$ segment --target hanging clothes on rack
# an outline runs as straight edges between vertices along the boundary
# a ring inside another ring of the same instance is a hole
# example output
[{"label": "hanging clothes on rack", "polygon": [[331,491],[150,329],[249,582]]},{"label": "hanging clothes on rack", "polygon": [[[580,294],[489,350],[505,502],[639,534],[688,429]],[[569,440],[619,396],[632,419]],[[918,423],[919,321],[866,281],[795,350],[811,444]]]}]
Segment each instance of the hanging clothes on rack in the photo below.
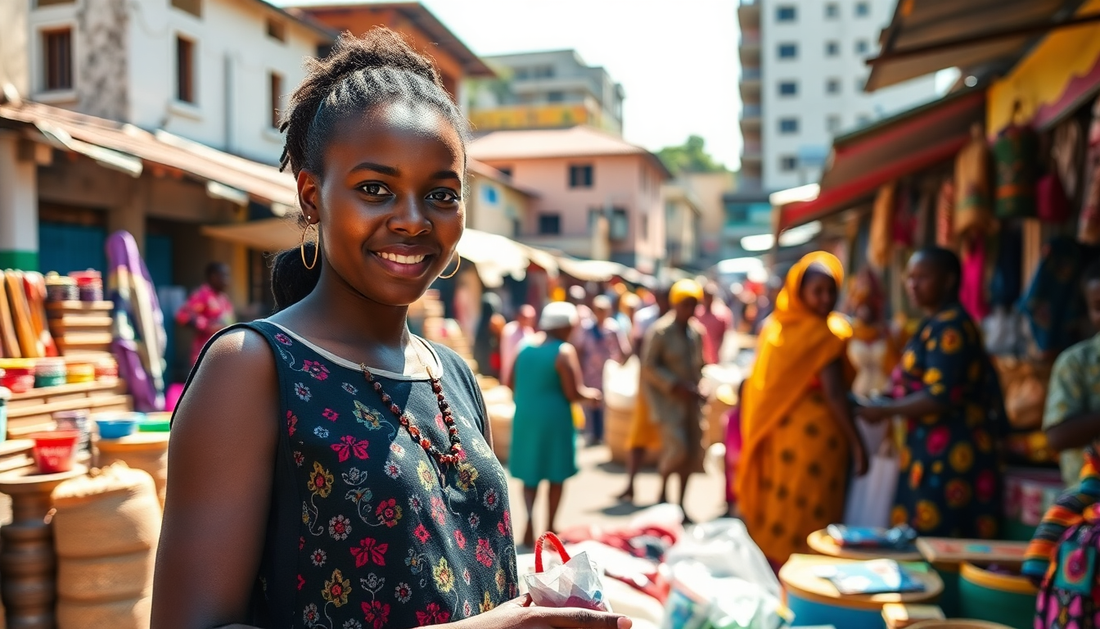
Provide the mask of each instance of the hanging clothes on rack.
[{"label": "hanging clothes on rack", "polygon": [[936,245],[945,248],[951,248],[954,238],[954,226],[956,190],[954,180],[947,178],[942,181],[937,197],[935,223],[936,221]]},{"label": "hanging clothes on rack", "polygon": [[1045,245],[1041,262],[1021,303],[1020,310],[1027,320],[1036,346],[1043,352],[1059,352],[1078,340],[1082,328],[1081,321],[1084,311],[1078,288],[1081,272],[1096,256],[1095,250],[1081,245],[1068,238],[1057,238]]},{"label": "hanging clothes on rack", "polygon": [[874,200],[867,253],[868,261],[872,268],[880,271],[888,265],[893,235],[893,225],[895,206],[895,200],[896,182],[890,182],[880,187]]},{"label": "hanging clothes on rack", "polygon": [[981,321],[991,312],[985,291],[986,245],[985,237],[975,237],[963,245],[961,258],[960,301],[970,316],[976,321]]},{"label": "hanging clothes on rack", "polygon": [[953,229],[956,237],[967,237],[970,232],[987,233],[992,230],[995,223],[992,212],[989,171],[989,153],[982,125],[975,123],[971,129],[971,139],[960,151],[956,157],[954,175],[955,203]]},{"label": "hanging clothes on rack", "polygon": [[996,192],[995,197],[996,217],[1006,219],[1031,217],[1036,216],[1035,189],[1037,174],[1038,137],[1030,128],[1013,123],[1003,131],[994,144],[992,149],[995,165]]},{"label": "hanging clothes on rack", "polygon": [[1100,97],[1094,103],[1092,110],[1092,119],[1089,131],[1086,161],[1085,199],[1079,221],[1078,234],[1078,241],[1091,245],[1100,245]]}]

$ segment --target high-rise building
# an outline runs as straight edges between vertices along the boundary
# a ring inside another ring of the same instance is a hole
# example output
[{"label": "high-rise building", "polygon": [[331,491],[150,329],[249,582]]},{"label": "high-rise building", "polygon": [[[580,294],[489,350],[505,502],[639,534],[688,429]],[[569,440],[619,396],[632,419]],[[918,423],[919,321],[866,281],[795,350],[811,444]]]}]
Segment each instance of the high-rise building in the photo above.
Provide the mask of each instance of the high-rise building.
[{"label": "high-rise building", "polygon": [[574,49],[483,57],[485,61],[497,70],[499,78],[470,81],[467,90],[469,115],[476,132],[510,129],[564,128],[583,124],[621,135],[624,92],[621,85],[613,81],[604,67],[588,66]]},{"label": "high-rise building", "polygon": [[864,60],[877,54],[880,30],[890,21],[896,0],[741,0],[738,12],[741,34],[740,46],[743,150],[739,193],[763,193],[818,182],[833,136],[856,129],[936,97],[934,74],[870,94],[862,91],[869,71]]}]

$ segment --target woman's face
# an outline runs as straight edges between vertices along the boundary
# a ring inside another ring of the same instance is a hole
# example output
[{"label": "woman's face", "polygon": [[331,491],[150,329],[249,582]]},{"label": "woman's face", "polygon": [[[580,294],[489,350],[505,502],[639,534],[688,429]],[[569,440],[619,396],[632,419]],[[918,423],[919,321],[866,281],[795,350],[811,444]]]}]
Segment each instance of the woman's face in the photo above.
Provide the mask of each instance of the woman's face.
[{"label": "woman's face", "polygon": [[320,225],[326,273],[333,273],[347,286],[369,300],[389,306],[405,306],[417,300],[448,265],[464,230],[465,212],[461,196],[464,173],[464,150],[459,133],[445,118],[429,106],[395,100],[337,123],[323,154],[324,176],[303,171],[298,178],[299,195],[305,214]]},{"label": "woman's face", "polygon": [[923,255],[918,253],[910,258],[907,269],[906,288],[910,299],[917,307],[926,308],[939,306],[943,301],[946,288],[944,275],[932,262]]},{"label": "woman's face", "polygon": [[829,276],[819,272],[805,274],[800,288],[802,300],[809,310],[823,318],[827,318],[834,309],[837,301],[837,288],[835,280]]}]

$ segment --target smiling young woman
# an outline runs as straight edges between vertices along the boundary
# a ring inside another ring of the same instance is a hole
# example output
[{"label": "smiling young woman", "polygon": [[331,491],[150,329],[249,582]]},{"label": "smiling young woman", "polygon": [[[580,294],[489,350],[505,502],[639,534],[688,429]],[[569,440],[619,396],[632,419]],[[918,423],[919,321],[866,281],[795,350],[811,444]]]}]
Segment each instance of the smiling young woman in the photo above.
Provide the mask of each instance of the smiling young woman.
[{"label": "smiling young woman", "polygon": [[627,619],[611,614],[529,607],[519,598],[506,476],[493,455],[484,404],[470,369],[453,352],[409,334],[406,311],[451,262],[463,231],[466,124],[431,63],[389,30],[377,29],[358,39],[344,34],[328,58],[309,62],[307,77],[291,97],[282,127],[287,137],[283,160],[296,176],[303,222],[318,230],[318,242],[278,255],[272,275],[279,309],[271,318],[229,328],[206,345],[174,417],[167,499],[154,588],[153,625],[159,629],[236,626],[377,629],[452,623],[461,628],[630,627]]}]

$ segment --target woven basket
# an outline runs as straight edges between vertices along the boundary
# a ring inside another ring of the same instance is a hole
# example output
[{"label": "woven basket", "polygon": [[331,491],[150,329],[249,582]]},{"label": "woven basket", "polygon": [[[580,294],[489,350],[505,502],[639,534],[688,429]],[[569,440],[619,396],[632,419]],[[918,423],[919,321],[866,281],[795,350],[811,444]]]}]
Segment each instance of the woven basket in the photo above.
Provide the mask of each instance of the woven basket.
[{"label": "woven basket", "polygon": [[76,603],[96,603],[139,598],[150,595],[156,555],[148,550],[124,555],[80,559],[68,558],[58,561],[57,586],[58,596],[63,600]]},{"label": "woven basket", "polygon": [[160,534],[161,510],[151,477],[143,471],[130,469],[123,464],[115,464],[94,472],[94,476],[82,477],[61,483],[53,493],[53,500],[56,513],[53,519],[55,542],[58,557],[62,559],[106,557],[154,550]]},{"label": "woven basket", "polygon": [[151,597],[139,597],[123,600],[103,603],[89,604],[60,600],[56,608],[58,629],[149,629],[151,620]]}]

